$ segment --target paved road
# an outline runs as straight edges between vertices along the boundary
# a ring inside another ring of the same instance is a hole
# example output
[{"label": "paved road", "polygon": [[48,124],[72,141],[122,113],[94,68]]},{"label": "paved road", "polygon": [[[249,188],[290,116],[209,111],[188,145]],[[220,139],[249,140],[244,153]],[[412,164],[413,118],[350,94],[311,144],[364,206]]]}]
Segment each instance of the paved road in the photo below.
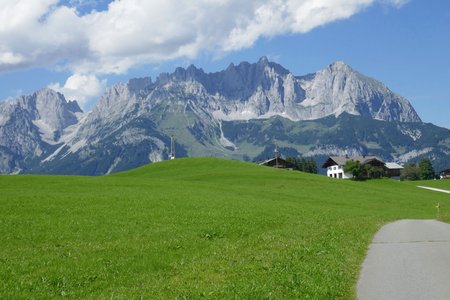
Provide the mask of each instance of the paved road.
[{"label": "paved road", "polygon": [[359,300],[374,299],[404,300],[417,299],[450,299],[450,224],[432,220],[403,220],[385,225],[376,235],[369,249],[368,255],[363,264],[357,287],[357,295]]},{"label": "paved road", "polygon": [[423,186],[417,186],[417,187],[425,189],[427,189],[440,192],[446,193],[450,193],[450,191],[448,190],[435,188]]}]

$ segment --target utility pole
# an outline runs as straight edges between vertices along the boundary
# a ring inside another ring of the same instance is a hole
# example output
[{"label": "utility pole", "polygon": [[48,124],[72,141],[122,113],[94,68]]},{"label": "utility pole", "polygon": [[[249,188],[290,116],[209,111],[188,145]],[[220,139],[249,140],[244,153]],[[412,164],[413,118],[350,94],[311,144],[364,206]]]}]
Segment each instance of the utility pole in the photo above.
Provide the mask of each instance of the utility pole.
[{"label": "utility pole", "polygon": [[279,154],[278,147],[276,144],[275,150],[275,154],[276,166],[274,167],[278,168],[278,156]]}]

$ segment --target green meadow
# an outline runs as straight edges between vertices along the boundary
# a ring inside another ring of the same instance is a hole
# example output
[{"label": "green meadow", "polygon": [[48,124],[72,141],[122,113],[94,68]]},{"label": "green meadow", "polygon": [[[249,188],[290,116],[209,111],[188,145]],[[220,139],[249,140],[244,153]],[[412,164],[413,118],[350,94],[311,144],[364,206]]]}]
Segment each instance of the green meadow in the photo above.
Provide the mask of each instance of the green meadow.
[{"label": "green meadow", "polygon": [[[270,168],[242,162],[208,158],[190,158],[157,163],[119,174],[97,177],[18,175],[0,177],[0,299],[48,299],[61,297],[93,299],[355,299],[355,288],[361,264],[374,233],[385,223],[404,218],[437,218],[436,203],[441,202],[443,214],[450,211],[450,195],[417,188],[414,184],[384,179],[358,182],[335,180],[322,176]],[[439,187],[450,189],[448,183],[438,183]]]}]

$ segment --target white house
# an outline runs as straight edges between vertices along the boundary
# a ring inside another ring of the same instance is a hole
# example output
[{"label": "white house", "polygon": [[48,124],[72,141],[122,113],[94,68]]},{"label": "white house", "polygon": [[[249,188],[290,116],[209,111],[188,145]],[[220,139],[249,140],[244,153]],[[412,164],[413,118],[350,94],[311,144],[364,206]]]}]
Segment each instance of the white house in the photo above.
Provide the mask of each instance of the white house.
[{"label": "white house", "polygon": [[440,172],[440,179],[450,179],[450,168],[445,170],[444,170]]},{"label": "white house", "polygon": [[330,156],[325,162],[321,168],[327,168],[327,176],[332,178],[345,179],[353,178],[353,175],[350,173],[344,173],[344,167],[346,162],[350,160],[359,161],[361,165],[371,164],[369,165],[380,166],[382,167],[386,164],[382,160],[375,156],[358,156],[354,157],[344,156]]}]

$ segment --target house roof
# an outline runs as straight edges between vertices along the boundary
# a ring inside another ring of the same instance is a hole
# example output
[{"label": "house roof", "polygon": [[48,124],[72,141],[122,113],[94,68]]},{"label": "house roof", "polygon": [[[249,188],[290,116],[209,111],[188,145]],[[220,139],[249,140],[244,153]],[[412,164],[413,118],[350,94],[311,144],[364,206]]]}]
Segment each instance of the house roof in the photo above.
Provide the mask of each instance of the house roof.
[{"label": "house roof", "polygon": [[394,162],[386,162],[385,164],[385,168],[390,170],[403,169],[403,166],[400,165]]},{"label": "house roof", "polygon": [[382,163],[384,163],[385,162],[376,156],[356,156],[352,157],[346,156],[330,156],[324,163],[322,167],[322,168],[326,168],[330,166],[339,165],[345,166],[343,165],[345,165],[347,161],[351,160],[358,161],[363,165],[369,163],[373,161],[378,161]]}]

